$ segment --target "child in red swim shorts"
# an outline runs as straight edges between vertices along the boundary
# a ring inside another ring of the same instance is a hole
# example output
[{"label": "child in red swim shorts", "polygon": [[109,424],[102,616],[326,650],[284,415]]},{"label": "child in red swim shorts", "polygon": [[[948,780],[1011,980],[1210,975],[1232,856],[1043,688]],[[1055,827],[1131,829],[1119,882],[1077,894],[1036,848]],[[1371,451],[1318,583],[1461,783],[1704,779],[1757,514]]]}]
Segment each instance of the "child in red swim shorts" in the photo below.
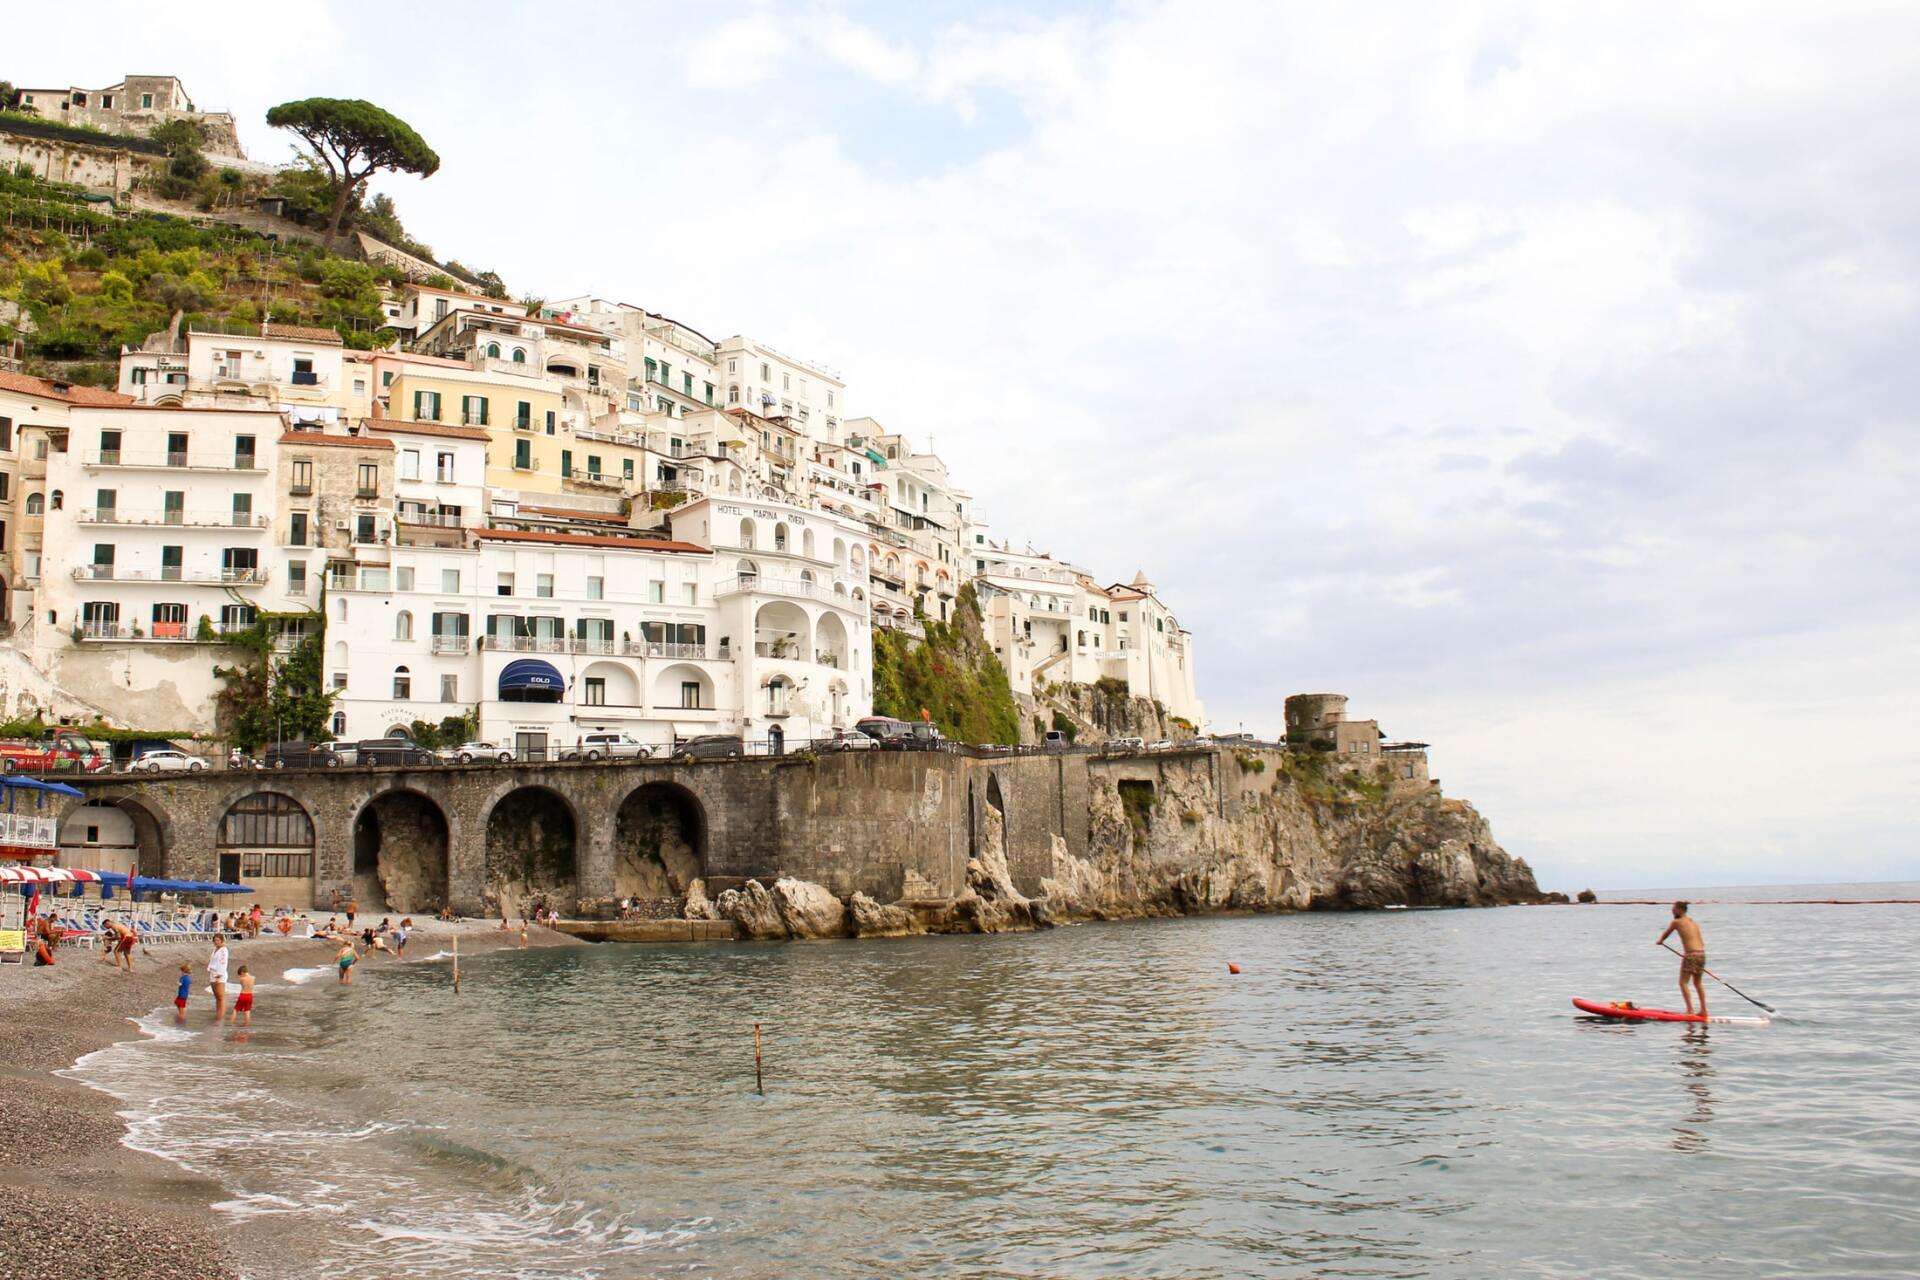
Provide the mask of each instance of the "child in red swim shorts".
[{"label": "child in red swim shorts", "polygon": [[241,965],[237,972],[237,981],[240,989],[233,1007],[233,1017],[243,1025],[250,1026],[254,999],[254,979],[247,966]]},{"label": "child in red swim shorts", "polygon": [[175,1003],[177,1011],[176,1021],[184,1021],[191,993],[192,980],[190,963],[182,963],[179,970],[180,974]]}]

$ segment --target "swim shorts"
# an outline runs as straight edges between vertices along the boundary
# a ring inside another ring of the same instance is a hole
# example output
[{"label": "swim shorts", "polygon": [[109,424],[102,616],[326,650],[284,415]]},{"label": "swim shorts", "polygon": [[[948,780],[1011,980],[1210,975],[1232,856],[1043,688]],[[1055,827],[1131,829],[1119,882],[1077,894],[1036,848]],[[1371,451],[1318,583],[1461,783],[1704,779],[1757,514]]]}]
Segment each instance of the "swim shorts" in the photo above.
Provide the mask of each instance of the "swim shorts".
[{"label": "swim shorts", "polygon": [[1704,974],[1706,958],[1704,951],[1688,952],[1684,955],[1680,975],[1682,979],[1697,978]]},{"label": "swim shorts", "polygon": [[243,993],[237,995],[234,1005],[234,1013],[249,1012],[253,1006],[253,993]]},{"label": "swim shorts", "polygon": [[189,1001],[183,997],[176,997],[174,1002],[179,1010],[183,1011],[187,1009]]},{"label": "swim shorts", "polygon": [[132,935],[122,935],[116,945],[116,951],[123,954],[130,953],[133,948],[135,939]]}]

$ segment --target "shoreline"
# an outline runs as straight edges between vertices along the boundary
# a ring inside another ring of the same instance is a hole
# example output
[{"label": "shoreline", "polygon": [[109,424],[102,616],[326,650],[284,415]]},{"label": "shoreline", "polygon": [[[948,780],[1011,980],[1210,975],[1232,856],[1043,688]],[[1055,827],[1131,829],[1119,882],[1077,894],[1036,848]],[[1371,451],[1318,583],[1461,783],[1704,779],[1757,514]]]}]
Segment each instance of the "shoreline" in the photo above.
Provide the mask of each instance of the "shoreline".
[{"label": "shoreline", "polygon": [[[14,1155],[0,1170],[0,1219],[14,1228],[0,1254],[0,1280],[38,1280],[49,1275],[74,1274],[109,1280],[238,1280],[242,1275],[236,1234],[212,1207],[228,1196],[221,1183],[125,1143],[129,1131],[118,1098],[67,1074],[90,1054],[144,1036],[136,1021],[171,1006],[181,962],[193,963],[195,985],[185,1027],[194,1032],[214,1029],[203,967],[211,945],[201,942],[168,942],[140,948],[131,978],[101,962],[99,950],[62,948],[52,969],[27,965],[0,975],[7,1016],[0,1023],[0,1060],[6,1094],[3,1116]],[[280,987],[286,970],[327,964],[335,953],[332,943],[265,935],[231,944],[232,966],[250,965],[262,987]],[[452,925],[430,919],[413,931],[417,965],[460,935],[463,954],[480,955],[517,942],[517,934],[500,935],[493,920]],[[529,946],[586,945],[538,927],[531,932]],[[393,960],[362,957],[355,978],[359,983]],[[269,991],[265,1015],[292,988]]]}]

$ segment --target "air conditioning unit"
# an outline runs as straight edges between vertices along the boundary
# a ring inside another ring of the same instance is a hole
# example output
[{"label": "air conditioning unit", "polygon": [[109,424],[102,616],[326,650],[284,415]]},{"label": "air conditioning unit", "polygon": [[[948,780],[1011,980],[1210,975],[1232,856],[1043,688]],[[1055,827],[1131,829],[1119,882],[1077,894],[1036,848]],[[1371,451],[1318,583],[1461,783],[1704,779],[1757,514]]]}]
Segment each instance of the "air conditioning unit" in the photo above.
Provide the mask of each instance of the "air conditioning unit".
[{"label": "air conditioning unit", "polygon": [[335,526],[336,530],[344,531],[349,529],[350,526],[348,520],[336,520]]}]

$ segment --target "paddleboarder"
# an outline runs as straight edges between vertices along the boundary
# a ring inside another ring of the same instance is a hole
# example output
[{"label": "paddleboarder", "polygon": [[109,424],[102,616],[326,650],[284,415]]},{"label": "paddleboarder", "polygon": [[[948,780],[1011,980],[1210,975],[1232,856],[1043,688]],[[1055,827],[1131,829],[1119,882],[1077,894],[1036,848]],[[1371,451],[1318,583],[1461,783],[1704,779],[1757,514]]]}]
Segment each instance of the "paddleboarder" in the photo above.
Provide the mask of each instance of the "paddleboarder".
[{"label": "paddleboarder", "polygon": [[1689,914],[1689,903],[1677,900],[1672,907],[1672,919],[1655,942],[1657,946],[1663,946],[1669,936],[1677,933],[1682,945],[1683,953],[1679,975],[1679,986],[1688,1013],[1695,1013],[1694,997],[1698,995],[1698,1014],[1704,1018],[1708,1012],[1703,983],[1706,961],[1703,936],[1699,925]]}]

